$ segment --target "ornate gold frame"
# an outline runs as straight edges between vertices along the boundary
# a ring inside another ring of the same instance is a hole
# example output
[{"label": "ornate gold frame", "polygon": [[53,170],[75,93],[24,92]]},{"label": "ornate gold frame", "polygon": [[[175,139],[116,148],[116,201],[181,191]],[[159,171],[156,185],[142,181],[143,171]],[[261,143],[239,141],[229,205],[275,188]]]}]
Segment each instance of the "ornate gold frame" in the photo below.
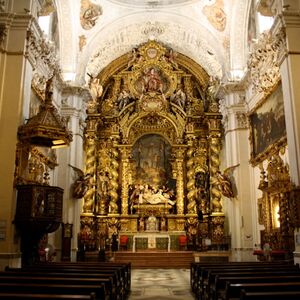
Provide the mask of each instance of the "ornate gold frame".
[{"label": "ornate gold frame", "polygon": [[251,116],[261,107],[266,103],[272,95],[281,85],[281,81],[279,81],[269,92],[264,95],[264,96],[257,104],[248,114],[248,118],[250,126],[250,132],[249,139],[251,147],[251,154],[250,162],[252,166],[256,166],[257,165],[276,153],[278,153],[279,149],[286,146],[287,144],[287,139],[286,135],[278,139],[271,144],[266,147],[263,151],[255,155],[254,150],[254,132],[253,125],[251,121]]}]

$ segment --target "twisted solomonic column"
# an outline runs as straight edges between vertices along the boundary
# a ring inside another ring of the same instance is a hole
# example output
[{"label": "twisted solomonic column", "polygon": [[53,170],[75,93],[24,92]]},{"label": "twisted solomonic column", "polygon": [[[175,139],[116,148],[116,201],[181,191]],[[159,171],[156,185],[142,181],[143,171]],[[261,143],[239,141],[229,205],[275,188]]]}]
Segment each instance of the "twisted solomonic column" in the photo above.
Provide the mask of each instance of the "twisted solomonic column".
[{"label": "twisted solomonic column", "polygon": [[220,127],[215,124],[219,124],[218,120],[213,119],[211,123],[210,122],[211,128],[209,137],[210,157],[210,165],[211,187],[211,197],[212,211],[215,212],[222,212],[221,197],[221,193],[219,189],[218,181],[216,178],[217,173],[219,170],[220,165],[220,161],[219,156],[221,148],[221,134],[219,128]]},{"label": "twisted solomonic column", "polygon": [[195,180],[194,159],[194,155],[195,149],[192,145],[188,148],[187,155],[187,212],[188,214],[192,214],[197,213],[197,207],[195,199],[196,192],[195,189]]},{"label": "twisted solomonic column", "polygon": [[91,176],[91,180],[89,186],[89,188],[84,197],[84,201],[83,210],[84,213],[92,213],[94,208],[93,205],[94,205],[95,191],[95,185],[96,163],[96,153],[95,136],[94,132],[86,135],[86,174],[90,174]]},{"label": "twisted solomonic column", "polygon": [[131,149],[124,148],[120,148],[121,156],[121,165],[122,175],[121,182],[122,186],[121,199],[121,211],[122,215],[128,215],[128,187],[131,182],[130,177],[131,172],[130,168],[130,164],[129,160],[131,151],[129,150]]},{"label": "twisted solomonic column", "polygon": [[118,212],[118,204],[117,206],[118,194],[117,192],[118,188],[118,177],[119,175],[118,170],[119,166],[118,159],[119,154],[117,149],[114,146],[111,150],[111,168],[110,172],[111,176],[110,183],[110,193],[109,191],[110,196],[110,200],[109,205],[111,214],[117,214]]}]

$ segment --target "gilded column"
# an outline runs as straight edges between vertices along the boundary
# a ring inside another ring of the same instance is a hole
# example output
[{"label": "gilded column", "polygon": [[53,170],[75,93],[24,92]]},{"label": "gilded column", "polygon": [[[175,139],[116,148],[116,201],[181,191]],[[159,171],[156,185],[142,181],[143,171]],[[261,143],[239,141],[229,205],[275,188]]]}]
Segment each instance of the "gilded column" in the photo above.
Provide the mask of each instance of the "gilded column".
[{"label": "gilded column", "polygon": [[109,212],[112,214],[117,214],[118,212],[118,204],[117,206],[118,194],[117,192],[118,188],[118,170],[119,166],[118,159],[119,154],[117,149],[114,145],[111,150],[111,168],[110,172],[111,176],[110,181],[110,193],[109,191],[110,198],[109,207]]},{"label": "gilded column", "polygon": [[[92,132],[88,132],[85,137],[86,143],[86,174],[90,174],[91,178],[89,188],[84,197],[84,201],[83,210],[84,213],[92,213],[94,208],[95,190],[96,165],[96,138],[95,133],[93,130]],[[94,120],[88,120],[88,122],[92,122]]]},{"label": "gilded column", "polygon": [[175,156],[176,154],[176,160],[175,164],[176,168],[176,192],[177,198],[176,202],[177,212],[178,215],[183,215],[184,213],[184,189],[183,170],[183,165],[184,151],[186,151],[182,148],[177,148],[176,151]]},{"label": "gilded column", "polygon": [[221,193],[218,186],[218,181],[216,178],[217,173],[219,172],[220,162],[219,156],[221,148],[221,130],[220,132],[221,124],[221,120],[216,117],[209,120],[209,144],[210,162],[210,166],[211,188],[211,196],[212,212],[222,212],[221,197]]},{"label": "gilded column", "polygon": [[121,214],[124,215],[128,215],[128,187],[131,182],[130,178],[129,178],[131,173],[130,168],[130,161],[129,163],[130,155],[130,149],[126,148],[120,148],[121,158],[121,177],[122,175],[121,182]]},{"label": "gilded column", "polygon": [[196,194],[195,189],[195,178],[194,159],[195,149],[194,145],[193,140],[188,141],[189,146],[187,152],[187,213],[189,214],[193,214],[197,213],[197,207],[195,198]]}]

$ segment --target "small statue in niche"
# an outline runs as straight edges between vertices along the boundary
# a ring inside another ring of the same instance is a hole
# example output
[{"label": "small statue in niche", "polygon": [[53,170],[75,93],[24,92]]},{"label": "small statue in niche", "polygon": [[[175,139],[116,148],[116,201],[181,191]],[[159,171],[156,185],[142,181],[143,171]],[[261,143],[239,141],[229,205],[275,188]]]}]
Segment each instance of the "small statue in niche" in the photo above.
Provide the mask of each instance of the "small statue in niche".
[{"label": "small statue in niche", "polygon": [[177,70],[178,70],[178,65],[175,60],[177,56],[177,52],[173,51],[174,50],[170,48],[170,49],[167,50],[165,55],[162,57],[164,61],[168,62],[169,63]]},{"label": "small statue in niche", "polygon": [[125,88],[120,92],[120,93],[117,99],[117,104],[119,111],[120,111],[128,105],[131,101],[133,97],[132,96],[129,91]]},{"label": "small statue in niche", "polygon": [[145,70],[143,78],[143,82],[142,92],[158,92],[163,93],[163,84],[161,78],[161,76],[158,71],[154,68],[150,68]]},{"label": "small statue in niche", "polygon": [[139,231],[144,231],[145,225],[144,219],[142,216],[139,220]]},{"label": "small statue in niche", "polygon": [[143,56],[141,56],[138,52],[138,50],[135,46],[135,49],[134,47],[129,55],[129,59],[127,67],[127,69],[131,69],[129,68],[132,67],[135,63],[139,63],[139,62],[143,61]]},{"label": "small statue in niche", "polygon": [[105,198],[108,194],[109,190],[109,176],[108,172],[102,171],[101,170],[98,174],[98,179],[97,183],[98,187],[98,191],[99,195],[101,198]]},{"label": "small statue in niche", "polygon": [[171,94],[170,101],[172,102],[179,106],[182,110],[185,110],[186,100],[187,97],[186,96],[185,92],[183,91],[183,87],[180,83],[178,86],[177,92],[176,90],[172,96]]},{"label": "small statue in niche", "polygon": [[161,225],[160,223],[161,227],[160,225],[161,231],[167,231],[166,217],[165,219],[164,215],[161,219]]}]

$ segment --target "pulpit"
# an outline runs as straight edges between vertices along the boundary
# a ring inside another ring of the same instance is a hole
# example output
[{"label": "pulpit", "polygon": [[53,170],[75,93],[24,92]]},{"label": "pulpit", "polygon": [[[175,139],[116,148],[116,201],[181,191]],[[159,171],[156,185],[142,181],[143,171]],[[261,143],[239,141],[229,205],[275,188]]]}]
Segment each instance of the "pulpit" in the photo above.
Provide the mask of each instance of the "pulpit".
[{"label": "pulpit", "polygon": [[57,187],[35,184],[30,184],[26,185],[21,185],[17,186],[18,193],[15,219],[15,223],[21,237],[21,247],[23,264],[28,264],[33,263],[35,258],[38,257],[37,250],[38,252],[38,243],[43,235],[53,232],[58,229],[62,221],[62,211],[63,189]]}]

